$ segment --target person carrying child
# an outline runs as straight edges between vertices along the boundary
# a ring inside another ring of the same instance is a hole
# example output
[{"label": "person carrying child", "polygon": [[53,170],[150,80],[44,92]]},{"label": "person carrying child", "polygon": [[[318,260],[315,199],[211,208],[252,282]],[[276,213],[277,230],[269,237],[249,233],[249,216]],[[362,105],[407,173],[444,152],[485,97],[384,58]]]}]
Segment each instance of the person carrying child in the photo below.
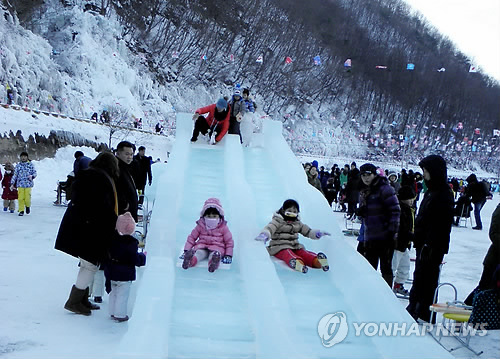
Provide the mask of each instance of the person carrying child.
[{"label": "person carrying child", "polygon": [[15,202],[18,198],[18,194],[17,189],[11,189],[12,180],[11,182],[14,171],[14,167],[9,161],[4,165],[5,171],[1,184],[3,190],[2,194],[3,204],[3,211],[6,212],[10,209],[10,213],[14,213],[15,209]]},{"label": "person carrying child", "polygon": [[409,277],[410,269],[410,260],[409,251],[414,235],[415,210],[413,207],[413,202],[416,196],[415,192],[411,186],[404,185],[400,188],[397,194],[399,201],[399,205],[401,210],[400,217],[398,234],[396,239],[395,248],[392,259],[392,268],[394,276],[393,293],[405,296],[409,296],[409,291],[404,288],[404,284]]},{"label": "person carrying child", "polygon": [[109,311],[111,318],[118,322],[123,322],[128,320],[127,307],[131,284],[136,278],[136,267],[144,266],[146,263],[146,253],[138,253],[138,240],[132,236],[135,230],[135,221],[130,212],[126,213],[118,216],[116,223],[116,232],[111,241],[110,247],[108,251],[109,258],[104,267],[104,272],[106,279],[106,292],[109,293]]},{"label": "person carrying child", "polygon": [[182,266],[185,269],[195,266],[198,262],[207,258],[209,263],[208,268],[208,272],[214,272],[219,266],[221,259],[224,264],[228,264],[232,263],[234,243],[231,233],[224,218],[224,211],[218,198],[208,198],[205,202],[201,211],[200,217],[196,222],[196,226],[192,231],[188,237],[184,247],[184,255]]},{"label": "person carrying child", "polygon": [[307,273],[308,267],[317,268],[321,268],[325,271],[329,271],[329,267],[326,255],[322,252],[316,253],[306,250],[304,246],[298,240],[299,233],[306,237],[316,240],[331,233],[319,230],[314,230],[301,222],[299,215],[299,206],[298,202],[292,199],[286,199],[278,211],[274,213],[271,221],[261,232],[255,239],[261,241],[267,242],[268,239],[271,239],[267,249],[270,255],[275,257],[285,262],[293,269],[303,273]]}]

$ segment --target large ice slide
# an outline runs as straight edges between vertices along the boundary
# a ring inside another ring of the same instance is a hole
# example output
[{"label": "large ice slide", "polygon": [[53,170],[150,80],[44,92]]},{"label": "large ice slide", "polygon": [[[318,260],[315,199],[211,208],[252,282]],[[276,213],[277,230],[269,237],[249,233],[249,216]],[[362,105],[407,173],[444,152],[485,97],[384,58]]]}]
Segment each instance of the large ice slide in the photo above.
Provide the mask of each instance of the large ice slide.
[{"label": "large ice slide", "polygon": [[[147,265],[138,281],[132,316],[116,357],[143,358],[422,358],[447,358],[451,356],[428,336],[357,335],[353,323],[413,323],[411,319],[378,273],[346,243],[326,201],[318,191],[308,184],[304,171],[281,135],[281,123],[265,120],[262,134],[254,134],[253,147],[241,147],[238,136],[228,135],[217,145],[211,146],[200,140],[192,145],[189,140],[193,124],[190,114],[178,114],[177,119],[177,136],[171,158],[166,166],[155,166],[154,207],[147,240]],[[312,269],[306,274],[295,272],[268,255],[263,243],[253,240],[286,198],[294,198],[299,202],[302,221],[314,228],[326,230],[333,234],[316,242],[303,237],[301,241],[309,250],[326,252],[330,263],[330,272]],[[235,242],[234,259],[231,268],[210,273],[202,266],[184,270],[175,265],[188,235],[194,226],[204,201],[210,197],[218,197],[221,201]],[[328,348],[323,345],[318,333],[318,323],[323,316],[337,312],[345,313],[348,325],[348,335],[343,341]]]}]

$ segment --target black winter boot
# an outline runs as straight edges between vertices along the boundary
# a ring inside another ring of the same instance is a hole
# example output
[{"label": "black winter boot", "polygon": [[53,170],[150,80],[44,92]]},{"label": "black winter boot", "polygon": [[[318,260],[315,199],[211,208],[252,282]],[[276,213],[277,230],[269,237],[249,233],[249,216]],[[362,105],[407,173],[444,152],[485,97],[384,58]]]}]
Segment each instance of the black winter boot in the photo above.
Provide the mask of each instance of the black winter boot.
[{"label": "black winter boot", "polygon": [[82,300],[86,295],[85,290],[78,289],[75,285],[73,285],[68,299],[64,306],[64,308],[74,313],[78,314],[87,315],[91,315],[91,310],[82,304]]},{"label": "black winter boot", "polygon": [[89,294],[89,288],[88,286],[85,290],[85,294],[82,298],[82,299],[81,303],[87,308],[91,310],[97,310],[101,308],[99,306],[92,303],[88,300]]}]

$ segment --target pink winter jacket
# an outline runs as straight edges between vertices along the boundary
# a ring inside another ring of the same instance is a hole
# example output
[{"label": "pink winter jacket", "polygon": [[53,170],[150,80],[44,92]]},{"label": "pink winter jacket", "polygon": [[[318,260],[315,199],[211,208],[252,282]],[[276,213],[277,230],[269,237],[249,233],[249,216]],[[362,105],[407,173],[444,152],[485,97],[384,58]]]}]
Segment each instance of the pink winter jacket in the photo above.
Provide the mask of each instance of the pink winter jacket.
[{"label": "pink winter jacket", "polygon": [[222,256],[227,255],[232,256],[233,252],[234,242],[226,221],[221,218],[219,225],[215,229],[211,230],[207,229],[206,227],[204,218],[202,217],[196,222],[196,226],[188,237],[183,250],[188,250],[192,249],[196,250],[201,249],[207,249],[211,251],[219,251]]}]

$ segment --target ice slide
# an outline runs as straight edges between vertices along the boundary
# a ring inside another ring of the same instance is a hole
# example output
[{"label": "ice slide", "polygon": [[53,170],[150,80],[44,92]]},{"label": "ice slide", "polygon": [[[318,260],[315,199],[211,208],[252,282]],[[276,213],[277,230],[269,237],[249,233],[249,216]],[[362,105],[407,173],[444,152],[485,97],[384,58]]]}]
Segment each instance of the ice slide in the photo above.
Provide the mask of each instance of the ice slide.
[{"label": "ice slide", "polygon": [[[409,325],[413,322],[381,277],[346,241],[322,195],[308,183],[304,171],[284,140],[279,122],[265,121],[262,134],[254,134],[253,147],[241,147],[238,136],[228,135],[217,145],[211,146],[200,140],[192,145],[189,140],[193,124],[190,114],[178,114],[177,119],[177,139],[168,164],[155,170],[154,206],[147,242],[148,262],[136,284],[132,316],[116,356],[122,358],[421,358],[453,358],[430,337],[398,335],[394,336],[357,334],[355,324],[364,323],[396,323]],[[253,240],[286,198],[294,198],[299,201],[302,220],[313,228],[326,230],[333,234],[318,241],[301,238],[307,249],[326,252],[331,266],[329,273],[311,268],[307,274],[296,273],[267,254],[264,244]],[[235,243],[234,260],[229,270],[220,269],[210,274],[204,266],[184,270],[175,265],[188,235],[194,226],[204,201],[210,197],[217,197],[221,200]],[[329,334],[348,333],[344,340],[327,348],[318,334],[318,325],[323,316],[338,312],[344,312],[348,331],[339,326]]]}]

